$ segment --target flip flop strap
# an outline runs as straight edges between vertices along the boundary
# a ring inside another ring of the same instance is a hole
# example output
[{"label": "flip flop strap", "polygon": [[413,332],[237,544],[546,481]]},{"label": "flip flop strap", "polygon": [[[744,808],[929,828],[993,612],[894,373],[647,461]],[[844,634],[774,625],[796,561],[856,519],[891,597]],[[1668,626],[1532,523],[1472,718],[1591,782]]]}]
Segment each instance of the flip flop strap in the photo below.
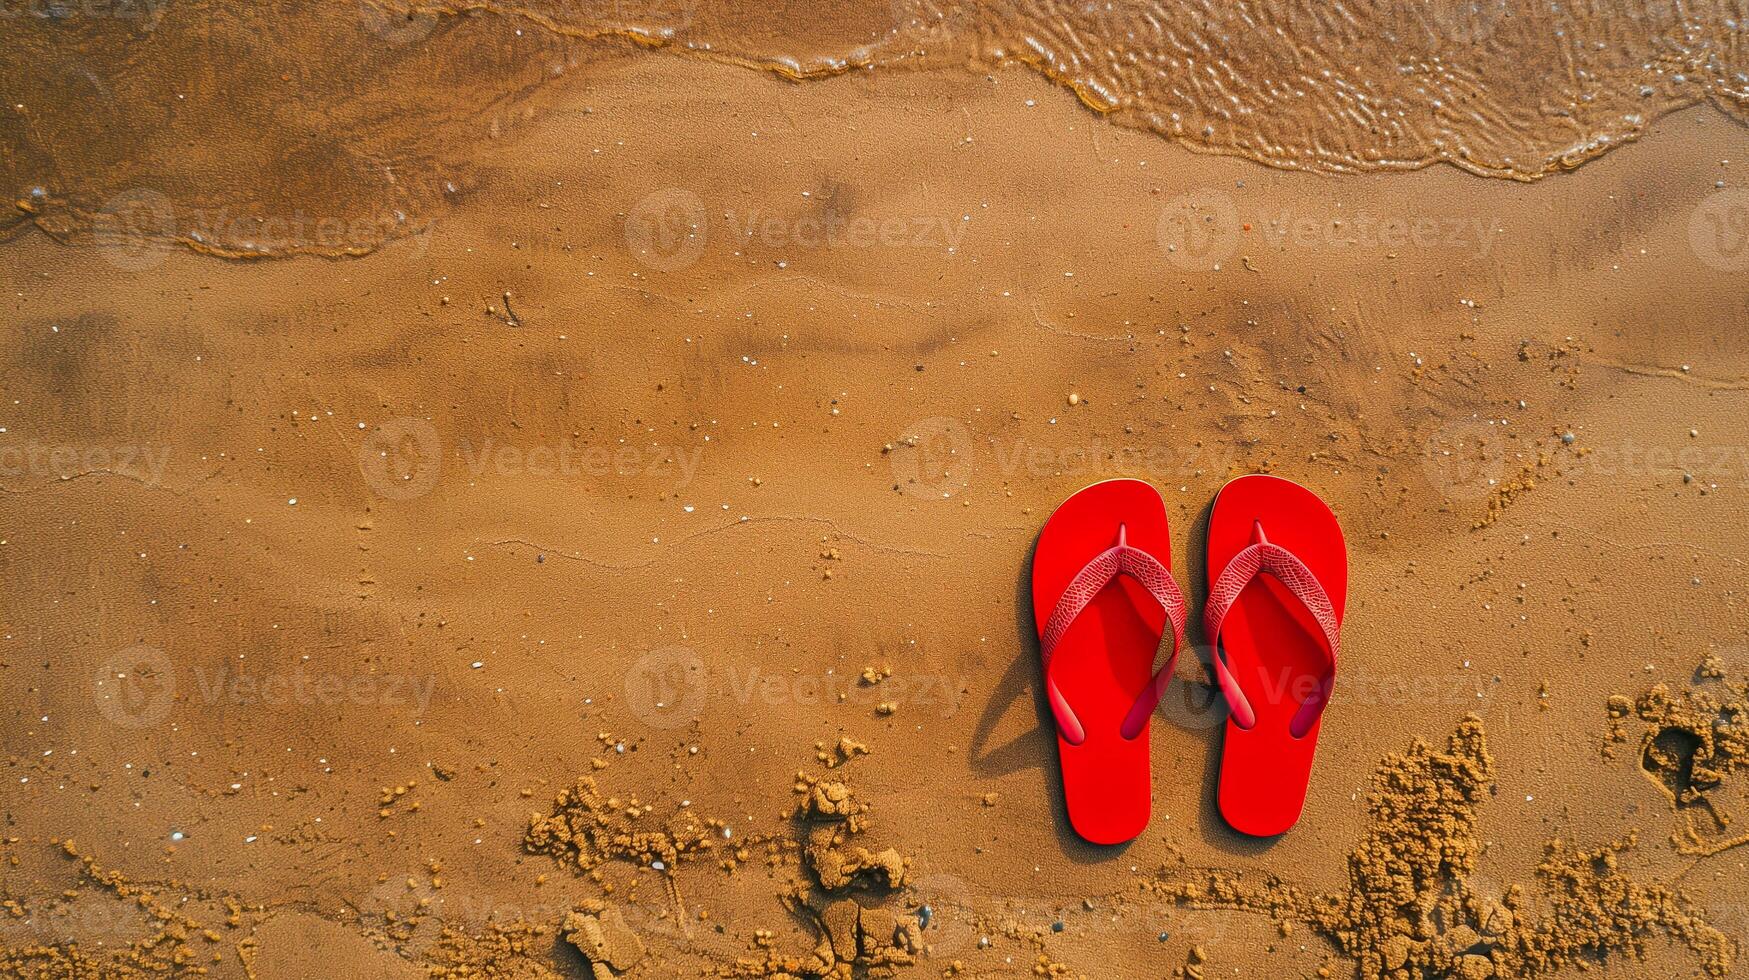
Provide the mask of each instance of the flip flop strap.
[{"label": "flip flop strap", "polygon": [[1224,619],[1247,585],[1265,572],[1280,581],[1313,617],[1322,632],[1331,669],[1320,688],[1307,697],[1290,723],[1290,733],[1299,738],[1321,713],[1330,696],[1332,677],[1339,650],[1339,625],[1333,603],[1319,579],[1300,558],[1286,548],[1265,540],[1253,543],[1235,554],[1213,583],[1204,612],[1204,628],[1215,649],[1210,659],[1218,682],[1240,728],[1248,729],[1256,723],[1256,713],[1227,666],[1219,635]]},{"label": "flip flop strap", "polygon": [[1119,728],[1123,738],[1133,738],[1142,730],[1162,695],[1183,642],[1187,608],[1180,589],[1167,568],[1150,553],[1127,544],[1124,531],[1120,525],[1119,543],[1089,561],[1075,576],[1060,597],[1041,635],[1041,652],[1047,696],[1061,734],[1073,746],[1085,741],[1086,731],[1052,679],[1049,668],[1054,650],[1080,614],[1118,574],[1127,575],[1142,585],[1162,607],[1173,629],[1173,647],[1170,655],[1132,705]]}]

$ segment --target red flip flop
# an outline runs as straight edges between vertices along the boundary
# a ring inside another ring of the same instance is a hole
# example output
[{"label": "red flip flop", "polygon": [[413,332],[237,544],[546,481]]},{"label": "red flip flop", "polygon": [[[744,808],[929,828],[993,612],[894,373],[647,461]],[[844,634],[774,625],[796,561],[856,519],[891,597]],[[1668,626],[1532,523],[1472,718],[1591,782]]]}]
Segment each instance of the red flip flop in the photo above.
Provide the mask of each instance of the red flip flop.
[{"label": "red flip flop", "polygon": [[[1170,544],[1164,502],[1153,486],[1139,480],[1119,479],[1097,483],[1074,494],[1054,512],[1041,531],[1032,562],[1032,594],[1043,663],[1044,690],[1056,723],[1063,788],[1070,822],[1080,836],[1095,844],[1117,844],[1136,838],[1146,826],[1152,809],[1148,726],[1182,644],[1186,612],[1183,597],[1169,570]],[[1174,633],[1171,654],[1157,672],[1152,667],[1168,620]]]},{"label": "red flip flop", "polygon": [[1347,586],[1347,559],[1343,535],[1333,512],[1313,492],[1286,479],[1252,474],[1230,481],[1216,496],[1208,525],[1208,570],[1212,583],[1204,614],[1205,633],[1213,646],[1212,667],[1230,709],[1223,749],[1218,797],[1221,815],[1236,830],[1252,836],[1273,836],[1287,831],[1298,821],[1306,796],[1323,711],[1332,693]]}]

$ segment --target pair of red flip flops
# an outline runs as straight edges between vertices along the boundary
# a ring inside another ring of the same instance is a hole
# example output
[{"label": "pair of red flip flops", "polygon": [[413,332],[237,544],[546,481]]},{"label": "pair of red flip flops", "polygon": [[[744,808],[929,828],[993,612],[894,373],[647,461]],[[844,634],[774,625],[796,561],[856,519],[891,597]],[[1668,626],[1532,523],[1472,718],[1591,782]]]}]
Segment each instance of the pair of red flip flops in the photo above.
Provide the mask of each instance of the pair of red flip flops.
[{"label": "pair of red flip flops", "polygon": [[[1140,480],[1118,479],[1094,484],[1073,495],[1056,510],[1040,533],[1033,562],[1032,591],[1044,665],[1044,690],[1056,723],[1064,793],[1071,825],[1093,844],[1116,844],[1138,837],[1151,816],[1149,724],[1183,643],[1187,605],[1169,570],[1171,551],[1164,501],[1153,487]],[[1210,596],[1203,612],[1212,670],[1229,707],[1218,792],[1220,812],[1233,828],[1250,836],[1274,836],[1292,828],[1303,808],[1323,710],[1332,691],[1347,584],[1347,558],[1342,532],[1330,508],[1312,492],[1286,479],[1253,474],[1230,481],[1216,497],[1209,521],[1207,551]],[[1172,652],[1157,672],[1152,667],[1167,625],[1173,632]]]}]

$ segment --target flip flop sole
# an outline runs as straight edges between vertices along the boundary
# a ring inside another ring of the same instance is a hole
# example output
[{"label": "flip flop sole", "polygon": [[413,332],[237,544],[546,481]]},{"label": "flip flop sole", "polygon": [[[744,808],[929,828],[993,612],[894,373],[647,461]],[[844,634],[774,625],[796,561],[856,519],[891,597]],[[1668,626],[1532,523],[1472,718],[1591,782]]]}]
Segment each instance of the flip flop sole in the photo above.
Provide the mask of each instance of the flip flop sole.
[{"label": "flip flop sole", "polygon": [[[1245,730],[1230,717],[1226,722],[1218,794],[1219,810],[1231,827],[1249,836],[1275,836],[1297,823],[1306,799],[1322,717],[1296,738],[1288,726],[1301,704],[1319,690],[1329,669],[1316,620],[1279,580],[1262,574],[1242,591],[1222,623],[1221,641],[1230,671],[1256,712],[1256,724]],[[1342,531],[1330,508],[1310,490],[1277,476],[1253,475],[1232,480],[1218,494],[1211,511],[1208,536],[1208,574],[1211,582],[1237,553],[1252,543],[1255,527],[1260,521],[1269,541],[1293,552],[1320,579],[1340,622],[1347,590],[1347,557]]]},{"label": "flip flop sole", "polygon": [[[1167,617],[1156,601],[1138,582],[1121,575],[1099,592],[1064,635],[1049,663],[1049,675],[1086,730],[1085,740],[1075,745],[1058,732],[1058,747],[1065,802],[1071,824],[1081,837],[1096,844],[1118,844],[1139,836],[1152,814],[1148,727],[1129,740],[1118,732],[1127,713],[1150,682]],[[1037,627],[1040,635],[1068,585],[1088,562],[1117,543],[1119,523],[1124,524],[1129,544],[1151,554],[1170,567],[1169,529],[1163,500],[1151,484],[1121,478],[1094,484],[1069,497],[1052,515],[1040,533],[1032,566],[1032,596]]]}]

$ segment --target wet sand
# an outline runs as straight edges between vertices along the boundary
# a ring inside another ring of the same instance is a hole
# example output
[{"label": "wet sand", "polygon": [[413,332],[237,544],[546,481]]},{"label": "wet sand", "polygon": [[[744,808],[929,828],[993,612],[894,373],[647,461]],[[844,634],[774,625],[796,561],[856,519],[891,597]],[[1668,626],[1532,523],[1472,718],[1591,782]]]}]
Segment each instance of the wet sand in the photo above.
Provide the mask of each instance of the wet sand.
[{"label": "wet sand", "polygon": [[[1741,554],[1748,461],[1741,125],[1708,106],[1650,121],[1635,144],[1535,181],[1484,179],[1454,166],[1359,175],[1273,168],[1117,124],[1024,66],[848,72],[805,82],[615,41],[582,72],[452,115],[467,122],[465,177],[366,249],[345,229],[380,200],[335,196],[268,210],[288,223],[269,243],[338,243],[327,256],[227,259],[180,238],[187,219],[231,228],[180,189],[143,206],[168,206],[174,234],[51,234],[28,217],[0,245],[7,308],[0,388],[0,679],[7,703],[0,964],[13,975],[142,975],[200,965],[219,976],[1470,976],[1496,951],[1517,975],[1736,976],[1747,935],[1740,724],[1707,748],[1703,700],[1670,712],[1659,696],[1710,697],[1719,718],[1749,677]],[[1341,672],[1302,824],[1278,841],[1242,839],[1213,810],[1222,719],[1197,658],[1186,657],[1152,731],[1155,815],[1141,839],[1117,850],[1081,844],[1067,825],[1037,675],[1025,569],[1036,530],[1057,501],[1095,478],[1133,475],[1154,482],[1176,532],[1173,571],[1194,597],[1205,592],[1200,530],[1212,495],[1233,474],[1274,471],[1317,488],[1347,530],[1352,559]]]}]

